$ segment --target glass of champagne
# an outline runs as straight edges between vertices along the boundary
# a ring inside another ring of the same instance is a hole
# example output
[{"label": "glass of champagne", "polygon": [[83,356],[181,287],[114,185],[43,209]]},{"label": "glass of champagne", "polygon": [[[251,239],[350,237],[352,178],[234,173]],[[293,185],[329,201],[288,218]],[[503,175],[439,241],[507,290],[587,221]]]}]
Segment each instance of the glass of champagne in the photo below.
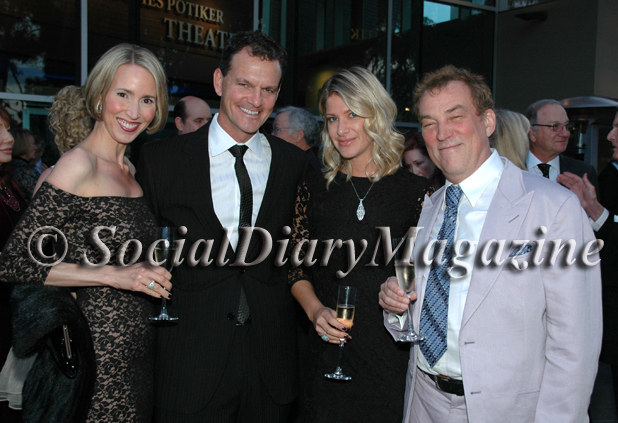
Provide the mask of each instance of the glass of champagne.
[{"label": "glass of champagne", "polygon": [[[406,237],[404,238],[392,238],[391,242],[394,253],[393,257],[398,284],[401,289],[405,291],[405,296],[410,296],[415,288],[415,266],[412,254],[412,242],[413,238]],[[398,338],[398,342],[413,342],[422,341],[424,338],[416,333],[413,328],[410,307],[408,307],[407,313],[409,326],[407,334]]]},{"label": "glass of champagne", "polygon": [[[337,308],[336,310],[337,320],[346,326],[348,330],[352,328],[355,312],[355,301],[357,293],[357,289],[349,286],[339,286],[338,295]],[[326,378],[344,381],[348,381],[352,378],[343,374],[341,367],[343,349],[345,344],[344,339],[340,339],[337,367],[334,373],[329,373],[325,374]]]},{"label": "glass of champagne", "polygon": [[[158,227],[156,230],[156,234],[158,241],[154,250],[155,261],[161,265],[162,265],[171,273],[173,269],[176,256],[177,245],[176,244],[177,236],[176,227]],[[161,310],[158,316],[150,317],[150,320],[157,321],[173,321],[178,320],[178,318],[169,316],[166,306],[166,298],[162,296],[162,305]]]}]

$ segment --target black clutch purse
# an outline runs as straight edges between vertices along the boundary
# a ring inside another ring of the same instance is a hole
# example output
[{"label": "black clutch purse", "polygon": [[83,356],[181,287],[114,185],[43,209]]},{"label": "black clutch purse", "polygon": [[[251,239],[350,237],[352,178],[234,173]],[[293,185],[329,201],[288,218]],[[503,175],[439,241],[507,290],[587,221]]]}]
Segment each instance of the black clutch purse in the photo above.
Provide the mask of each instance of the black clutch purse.
[{"label": "black clutch purse", "polygon": [[51,354],[59,368],[66,377],[73,379],[77,376],[79,369],[79,358],[77,353],[77,349],[73,347],[68,325],[62,325],[50,332],[47,338],[46,342]]}]

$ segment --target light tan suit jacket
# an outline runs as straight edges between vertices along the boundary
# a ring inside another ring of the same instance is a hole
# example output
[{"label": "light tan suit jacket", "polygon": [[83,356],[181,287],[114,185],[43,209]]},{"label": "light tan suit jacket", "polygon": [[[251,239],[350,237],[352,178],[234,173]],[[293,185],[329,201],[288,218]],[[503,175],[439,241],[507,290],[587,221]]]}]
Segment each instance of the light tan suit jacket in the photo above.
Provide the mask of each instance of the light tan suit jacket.
[{"label": "light tan suit jacket", "polygon": [[[541,177],[522,171],[505,159],[505,167],[482,229],[459,336],[460,357],[469,422],[588,422],[587,409],[597,369],[602,334],[601,281],[599,265],[587,266],[582,263],[582,250],[587,243],[595,238],[587,218],[576,196],[561,186]],[[424,273],[425,267],[420,257],[444,200],[443,187],[425,201],[418,226],[422,227],[415,244],[417,278]],[[554,244],[550,240],[576,241],[576,263],[566,267],[564,250],[554,266],[548,264]],[[506,241],[501,257],[505,263],[483,266],[479,260],[483,246],[493,239]],[[412,348],[407,380],[404,421],[409,421],[417,369],[416,362],[419,346]],[[533,249],[514,258],[520,263],[528,261],[527,270],[515,270],[508,255],[513,254],[512,240],[525,240]],[[416,286],[418,299],[412,307],[413,325],[418,330],[425,283]],[[538,266],[531,264],[537,247],[535,241],[546,239],[544,251],[545,262]],[[385,325],[396,339],[404,331],[389,322],[385,312]],[[588,256],[590,261],[598,261],[598,254]],[[538,230],[541,226],[548,228],[545,236]]]}]

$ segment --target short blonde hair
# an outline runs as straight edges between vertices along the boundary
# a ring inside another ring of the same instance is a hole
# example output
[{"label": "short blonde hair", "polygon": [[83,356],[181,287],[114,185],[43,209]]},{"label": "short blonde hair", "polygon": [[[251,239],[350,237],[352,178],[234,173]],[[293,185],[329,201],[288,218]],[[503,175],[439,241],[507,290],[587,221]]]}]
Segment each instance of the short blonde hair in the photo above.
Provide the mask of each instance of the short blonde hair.
[{"label": "short blonde hair", "polygon": [[361,67],[356,66],[346,70],[342,70],[326,81],[320,92],[319,99],[319,109],[325,123],[321,133],[323,159],[325,166],[324,172],[328,187],[338,172],[345,170],[348,181],[352,177],[352,168],[351,163],[340,155],[328,133],[328,126],[326,116],[326,102],[330,96],[337,95],[344,101],[349,110],[361,117],[365,118],[364,125],[365,132],[372,140],[370,161],[376,165],[377,169],[375,174],[367,175],[372,182],[376,181],[385,176],[395,173],[401,167],[401,156],[404,146],[404,137],[396,129],[394,125],[397,114],[396,105],[375,75]]},{"label": "short blonde hair", "polygon": [[54,102],[49,110],[48,122],[51,130],[55,135],[54,139],[61,153],[68,151],[88,136],[93,128],[93,118],[89,115],[85,105],[85,100],[83,96],[81,87],[72,86],[68,86],[61,89],[55,97]]},{"label": "short blonde hair", "polygon": [[529,143],[528,134],[530,127],[530,123],[524,115],[513,111],[503,110],[496,110],[496,128],[494,132],[490,137],[490,145],[498,151],[499,155],[508,159],[514,164],[520,168],[526,170],[526,161],[529,149]]},{"label": "short blonde hair", "polygon": [[168,106],[167,82],[163,67],[155,55],[148,49],[126,43],[117,45],[106,52],[98,61],[92,70],[84,87],[85,104],[89,114],[99,121],[102,119],[101,114],[97,109],[97,105],[103,101],[110,87],[117,70],[121,65],[132,64],[140,66],[149,71],[155,80],[157,94],[156,105],[156,115],[146,131],[150,134],[163,129],[167,120]]}]

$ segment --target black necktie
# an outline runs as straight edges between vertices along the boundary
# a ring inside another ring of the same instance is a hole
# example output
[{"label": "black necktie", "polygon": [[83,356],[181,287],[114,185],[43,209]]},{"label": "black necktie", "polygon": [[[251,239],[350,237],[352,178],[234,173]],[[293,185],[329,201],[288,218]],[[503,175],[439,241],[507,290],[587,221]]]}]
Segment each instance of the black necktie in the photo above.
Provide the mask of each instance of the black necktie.
[{"label": "black necktie", "polygon": [[[235,171],[239,186],[241,198],[240,205],[240,210],[239,227],[250,227],[252,224],[252,219],[253,197],[251,181],[247,169],[243,160],[243,157],[248,148],[246,145],[236,145],[228,149],[235,158]],[[241,287],[239,306],[237,317],[237,323],[244,324],[250,319],[250,310],[243,287]],[[240,241],[240,232],[239,234],[239,243]]]},{"label": "black necktie", "polygon": [[552,166],[546,163],[542,163],[537,165],[538,167],[541,171],[544,177],[548,179],[550,178],[549,173],[549,171],[551,167]]}]

